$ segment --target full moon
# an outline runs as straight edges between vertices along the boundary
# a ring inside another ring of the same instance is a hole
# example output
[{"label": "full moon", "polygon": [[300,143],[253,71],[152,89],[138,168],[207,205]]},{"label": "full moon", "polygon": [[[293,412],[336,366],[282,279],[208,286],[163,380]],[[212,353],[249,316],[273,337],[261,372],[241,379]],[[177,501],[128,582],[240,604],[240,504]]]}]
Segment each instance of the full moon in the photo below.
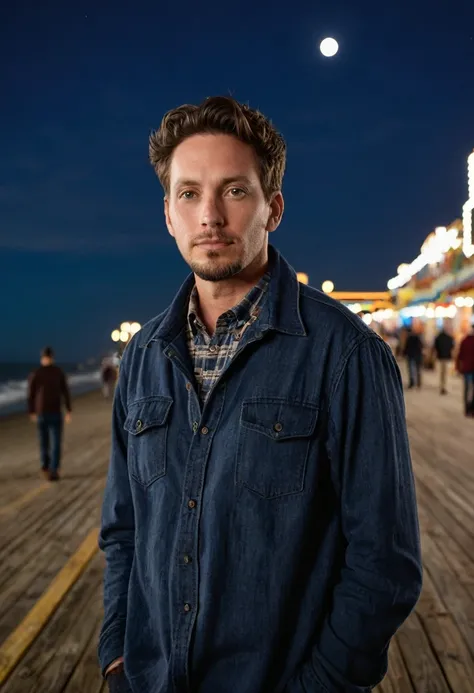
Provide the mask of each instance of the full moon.
[{"label": "full moon", "polygon": [[320,51],[323,56],[328,57],[332,57],[336,55],[339,49],[338,42],[333,38],[328,37],[323,40],[320,45]]}]

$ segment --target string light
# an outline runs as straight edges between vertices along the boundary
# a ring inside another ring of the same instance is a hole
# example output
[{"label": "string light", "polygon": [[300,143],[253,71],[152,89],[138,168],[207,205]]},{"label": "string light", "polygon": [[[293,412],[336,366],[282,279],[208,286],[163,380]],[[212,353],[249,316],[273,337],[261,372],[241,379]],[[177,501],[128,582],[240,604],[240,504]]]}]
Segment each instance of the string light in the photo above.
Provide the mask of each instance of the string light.
[{"label": "string light", "polygon": [[429,235],[422,247],[420,255],[410,264],[405,264],[398,266],[399,274],[395,277],[389,280],[387,284],[388,289],[392,291],[403,286],[411,280],[411,278],[428,265],[439,263],[447,252],[452,249],[456,249],[460,247],[462,242],[459,236],[459,232],[457,228],[437,227],[433,233]]},{"label": "string light", "polygon": [[400,315],[405,318],[414,318],[425,317],[430,318],[434,317],[439,318],[454,318],[457,312],[457,305],[451,305],[449,306],[438,306],[435,308],[423,306],[409,306],[400,310]]},{"label": "string light", "polygon": [[463,251],[465,256],[469,258],[474,254],[473,222],[474,204],[474,151],[468,158],[468,199],[463,208]]}]

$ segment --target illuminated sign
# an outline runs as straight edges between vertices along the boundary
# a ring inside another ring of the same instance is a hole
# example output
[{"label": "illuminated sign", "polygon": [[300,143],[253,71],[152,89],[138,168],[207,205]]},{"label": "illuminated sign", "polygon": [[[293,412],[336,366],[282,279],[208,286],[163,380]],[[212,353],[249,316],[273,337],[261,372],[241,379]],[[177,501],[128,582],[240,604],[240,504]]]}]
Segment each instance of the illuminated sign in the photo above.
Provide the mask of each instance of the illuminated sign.
[{"label": "illuminated sign", "polygon": [[469,198],[463,207],[463,251],[466,257],[471,257],[474,253],[474,237],[473,239],[474,224],[474,151],[468,158],[468,192]]}]

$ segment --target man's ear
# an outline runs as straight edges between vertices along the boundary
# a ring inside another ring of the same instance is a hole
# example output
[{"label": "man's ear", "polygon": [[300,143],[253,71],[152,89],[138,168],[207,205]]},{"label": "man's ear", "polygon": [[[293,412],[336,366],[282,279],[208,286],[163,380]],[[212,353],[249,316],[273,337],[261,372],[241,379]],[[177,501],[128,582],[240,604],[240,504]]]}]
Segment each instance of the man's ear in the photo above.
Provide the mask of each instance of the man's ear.
[{"label": "man's ear", "polygon": [[167,196],[165,196],[164,199],[164,212],[166,225],[169,233],[173,238],[175,236],[170,217],[169,208],[169,200]]},{"label": "man's ear", "polygon": [[278,227],[281,221],[283,215],[284,209],[284,200],[281,191],[277,191],[279,192],[274,193],[272,198],[270,202],[270,211],[267,223],[266,230],[268,232],[275,231]]}]

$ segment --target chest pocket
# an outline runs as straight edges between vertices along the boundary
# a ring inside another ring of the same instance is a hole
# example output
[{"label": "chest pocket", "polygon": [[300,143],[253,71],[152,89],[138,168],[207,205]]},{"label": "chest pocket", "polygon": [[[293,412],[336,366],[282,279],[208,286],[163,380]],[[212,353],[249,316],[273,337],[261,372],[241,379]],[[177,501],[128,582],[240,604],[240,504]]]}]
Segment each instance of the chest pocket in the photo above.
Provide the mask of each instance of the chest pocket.
[{"label": "chest pocket", "polygon": [[318,408],[314,405],[275,398],[261,398],[243,401],[241,413],[236,470],[236,482],[263,497],[269,499],[302,492],[304,488],[307,462],[311,440],[317,422]]},{"label": "chest pocket", "polygon": [[168,418],[173,401],[171,397],[161,396],[138,401],[131,405],[124,426],[125,430],[129,433],[128,442],[128,461],[130,477],[145,487],[150,485],[155,481],[166,474]]}]

